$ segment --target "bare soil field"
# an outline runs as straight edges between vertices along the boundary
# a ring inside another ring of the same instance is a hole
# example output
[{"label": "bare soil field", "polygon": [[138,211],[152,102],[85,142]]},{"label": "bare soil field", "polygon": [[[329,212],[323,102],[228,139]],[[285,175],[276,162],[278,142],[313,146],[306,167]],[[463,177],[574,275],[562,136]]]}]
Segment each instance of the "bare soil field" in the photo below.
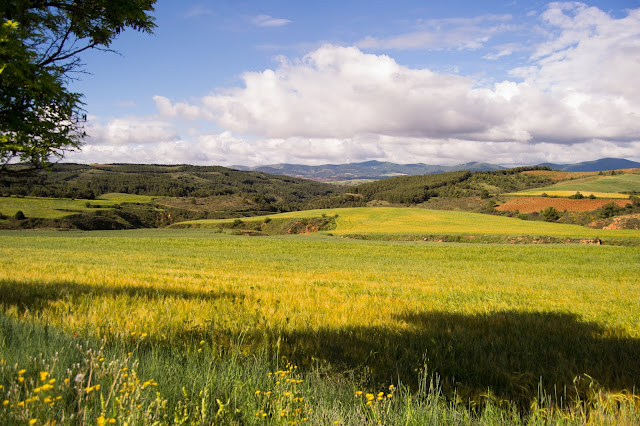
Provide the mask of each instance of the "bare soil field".
[{"label": "bare soil field", "polygon": [[576,199],[560,198],[538,197],[516,197],[495,208],[499,211],[518,211],[522,213],[529,213],[543,210],[548,207],[553,207],[560,211],[568,210],[569,211],[592,211],[602,207],[612,202],[620,207],[624,207],[630,201],[618,199],[614,200],[610,199]]}]

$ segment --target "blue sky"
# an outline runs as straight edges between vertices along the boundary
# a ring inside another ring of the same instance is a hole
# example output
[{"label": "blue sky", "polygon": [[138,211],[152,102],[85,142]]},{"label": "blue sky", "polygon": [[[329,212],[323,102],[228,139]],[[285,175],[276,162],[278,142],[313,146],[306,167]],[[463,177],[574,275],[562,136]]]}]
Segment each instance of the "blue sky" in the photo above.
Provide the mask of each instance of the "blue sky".
[{"label": "blue sky", "polygon": [[157,28],[151,36],[127,30],[110,46],[120,53],[90,52],[83,57],[86,71],[71,88],[85,94],[88,138],[82,151],[68,154],[67,161],[262,165],[285,162],[315,164],[381,160],[403,163],[456,164],[472,161],[483,161],[506,165],[584,161],[610,156],[640,160],[640,1],[545,2],[541,1],[350,1],[346,2],[159,0],[154,8]]}]

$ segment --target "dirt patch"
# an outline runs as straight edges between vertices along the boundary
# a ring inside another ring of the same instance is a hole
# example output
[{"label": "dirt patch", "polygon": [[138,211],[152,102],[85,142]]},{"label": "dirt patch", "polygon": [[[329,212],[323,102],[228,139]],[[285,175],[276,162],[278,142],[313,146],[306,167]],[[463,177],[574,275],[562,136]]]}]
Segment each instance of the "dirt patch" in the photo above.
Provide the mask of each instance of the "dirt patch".
[{"label": "dirt patch", "polygon": [[560,211],[568,211],[581,212],[592,211],[602,207],[610,203],[613,203],[622,208],[631,202],[629,200],[595,199],[576,199],[560,198],[538,197],[516,197],[495,208],[499,211],[509,211],[513,212],[517,210],[522,213],[528,213],[541,211],[548,207],[553,207]]},{"label": "dirt patch", "polygon": [[631,214],[629,215],[617,216],[612,218],[604,219],[599,220],[591,223],[587,226],[594,228],[609,229],[631,229],[640,230],[640,214]]}]

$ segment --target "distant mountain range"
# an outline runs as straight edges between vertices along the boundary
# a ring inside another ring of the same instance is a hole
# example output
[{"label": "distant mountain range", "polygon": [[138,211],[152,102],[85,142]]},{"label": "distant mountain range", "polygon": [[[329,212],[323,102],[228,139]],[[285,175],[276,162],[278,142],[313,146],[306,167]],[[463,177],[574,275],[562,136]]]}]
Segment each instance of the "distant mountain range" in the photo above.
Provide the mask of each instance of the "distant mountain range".
[{"label": "distant mountain range", "polygon": [[398,176],[432,174],[463,170],[478,171],[497,170],[504,169],[504,167],[485,163],[474,162],[453,166],[429,165],[421,163],[411,164],[398,164],[389,162],[367,161],[367,162],[344,164],[331,164],[316,166],[312,166],[296,164],[280,164],[254,167],[236,166],[231,166],[231,168],[248,171],[258,171],[270,174],[285,175],[321,181],[353,180],[357,179],[376,180]]},{"label": "distant mountain range", "polygon": [[[503,170],[507,167],[487,163],[473,162],[453,166],[431,165],[421,163],[409,164],[398,164],[389,162],[371,161],[357,163],[343,164],[331,164],[316,166],[312,166],[296,164],[279,164],[253,167],[239,166],[231,166],[235,169],[247,171],[258,171],[270,174],[283,175],[321,181],[333,181],[363,179],[368,180],[377,180],[397,176],[431,174],[463,170],[478,171]],[[540,166],[548,166],[555,170],[570,171],[601,171],[628,168],[640,168],[640,163],[624,159],[605,158],[593,161],[571,164],[562,164],[544,163]]]},{"label": "distant mountain range", "polygon": [[599,160],[570,164],[564,164],[544,163],[539,165],[544,166],[548,166],[555,170],[578,172],[593,172],[622,169],[635,168],[640,168],[640,163],[624,159],[612,158],[604,158]]}]

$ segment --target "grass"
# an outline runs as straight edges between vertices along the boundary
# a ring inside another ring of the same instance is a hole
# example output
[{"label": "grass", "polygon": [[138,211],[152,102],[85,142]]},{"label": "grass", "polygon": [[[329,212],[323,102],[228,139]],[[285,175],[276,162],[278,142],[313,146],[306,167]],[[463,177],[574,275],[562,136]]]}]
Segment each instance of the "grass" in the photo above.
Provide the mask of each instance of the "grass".
[{"label": "grass", "polygon": [[[519,423],[536,424],[635,423],[640,417],[639,398],[634,394],[640,385],[640,246],[442,244],[344,239],[321,235],[246,237],[221,234],[209,229],[148,230],[79,232],[0,232],[0,394],[8,404],[0,407],[0,422],[7,424],[56,419],[60,423],[116,419],[117,423],[281,424],[306,418],[309,424],[476,424]],[[357,230],[357,208],[350,214],[340,209],[338,218]],[[42,393],[41,370],[56,380],[48,393]],[[45,397],[62,397],[53,407],[42,403]],[[384,209],[374,212],[381,221],[391,212]],[[108,398],[114,388],[120,399]],[[395,216],[404,223],[410,216]]]},{"label": "grass", "polygon": [[0,213],[9,216],[13,216],[17,211],[21,211],[29,218],[58,219],[84,212],[100,210],[110,209],[117,205],[125,203],[148,203],[155,197],[124,194],[117,194],[113,193],[104,195],[95,200],[58,198],[34,197],[0,197]]},{"label": "grass", "polygon": [[[502,236],[547,236],[561,238],[621,238],[638,241],[640,235],[639,231],[590,229],[581,226],[532,221],[525,221],[515,218],[456,211],[443,211],[412,208],[365,207],[357,208],[334,209],[293,212],[268,216],[273,219],[305,218],[337,215],[335,229],[329,232],[334,235],[343,235],[366,234],[371,235],[400,234],[473,235]],[[215,228],[219,223],[231,223],[235,219],[224,219],[222,220],[203,220],[182,222],[175,225],[208,228]],[[243,219],[247,222],[263,221],[265,217]]]},{"label": "grass", "polygon": [[142,195],[119,193],[108,193],[97,197],[97,199],[110,201],[117,204],[131,203],[140,204],[146,204],[150,203],[158,197]]},{"label": "grass", "polygon": [[[516,196],[539,196],[546,193],[548,196],[559,197],[569,197],[579,192],[586,197],[592,195],[599,199],[628,199],[631,195],[626,194],[607,192],[602,192],[567,190],[536,189],[534,190],[530,190],[505,194],[503,195]],[[547,188],[553,188],[552,186]]]},{"label": "grass", "polygon": [[[95,200],[69,199],[48,198],[40,197],[0,197],[0,212],[8,216],[13,216],[17,211],[21,211],[28,217],[48,219],[58,219],[94,209],[91,207],[87,207],[86,203],[96,203]],[[102,205],[106,205],[113,206],[107,201],[99,203]]]},{"label": "grass", "polygon": [[626,192],[640,191],[640,174],[627,174],[629,173],[610,176],[604,176],[598,175],[566,181],[560,182],[551,186],[524,191],[508,195],[539,195],[546,192],[548,195],[567,196],[580,192],[584,195],[588,196],[593,193],[597,198],[629,198],[621,193]]}]

